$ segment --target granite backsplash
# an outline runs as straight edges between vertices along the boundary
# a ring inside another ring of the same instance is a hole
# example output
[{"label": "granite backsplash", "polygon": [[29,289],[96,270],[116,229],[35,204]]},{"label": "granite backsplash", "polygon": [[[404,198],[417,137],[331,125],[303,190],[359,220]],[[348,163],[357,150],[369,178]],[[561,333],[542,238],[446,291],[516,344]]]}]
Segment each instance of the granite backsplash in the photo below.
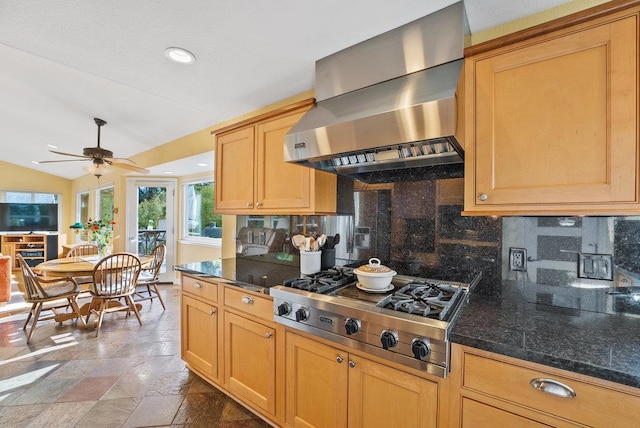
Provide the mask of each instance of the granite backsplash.
[{"label": "granite backsplash", "polygon": [[299,252],[291,244],[291,237],[297,234],[317,236],[323,233],[335,240],[334,248],[324,248],[333,265],[360,265],[375,256],[400,274],[465,282],[469,282],[481,271],[483,276],[477,290],[485,294],[499,294],[501,286],[502,220],[494,217],[463,217],[463,179],[442,179],[434,180],[369,185],[361,183],[355,186],[354,199],[354,211],[352,215],[321,216],[238,216],[236,236],[238,237],[237,258],[242,259],[266,253],[274,253],[283,261],[289,254],[295,257]]}]

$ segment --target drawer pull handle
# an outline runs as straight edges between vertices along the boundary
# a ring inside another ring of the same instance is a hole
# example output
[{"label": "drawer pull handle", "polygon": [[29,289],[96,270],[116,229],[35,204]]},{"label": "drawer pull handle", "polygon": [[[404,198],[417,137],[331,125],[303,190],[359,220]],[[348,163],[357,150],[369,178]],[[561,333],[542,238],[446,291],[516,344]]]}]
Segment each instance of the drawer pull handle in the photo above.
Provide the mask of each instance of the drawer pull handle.
[{"label": "drawer pull handle", "polygon": [[203,285],[201,283],[197,282],[195,284],[194,282],[194,287],[197,288],[203,288]]},{"label": "drawer pull handle", "polygon": [[348,363],[348,364],[350,368],[354,368],[356,365],[356,361],[352,360],[351,359]]},{"label": "drawer pull handle", "polygon": [[243,296],[241,299],[242,302],[246,304],[253,304],[254,301],[253,300],[250,296]]},{"label": "drawer pull handle", "polygon": [[216,313],[216,311],[212,309],[212,310],[209,311],[209,315],[212,315]]},{"label": "drawer pull handle", "polygon": [[336,358],[336,362],[338,363],[342,363],[344,360],[345,359],[341,356],[337,356]]},{"label": "drawer pull handle", "polygon": [[268,339],[272,337],[272,333],[271,332],[267,332],[265,335],[265,339],[266,338]]},{"label": "drawer pull handle", "polygon": [[564,398],[573,398],[577,395],[574,389],[558,381],[552,379],[546,378],[535,378],[530,381],[531,386],[538,390],[548,394]]}]

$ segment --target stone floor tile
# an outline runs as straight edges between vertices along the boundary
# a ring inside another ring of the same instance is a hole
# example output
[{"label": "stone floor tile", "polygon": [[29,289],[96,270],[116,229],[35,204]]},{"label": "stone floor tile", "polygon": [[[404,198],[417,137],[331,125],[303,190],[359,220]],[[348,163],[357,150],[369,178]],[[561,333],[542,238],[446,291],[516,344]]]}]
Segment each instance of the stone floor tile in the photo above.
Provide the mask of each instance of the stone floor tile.
[{"label": "stone floor tile", "polygon": [[177,395],[159,396],[144,397],[124,424],[124,427],[138,427],[147,426],[170,425],[172,422],[176,413],[181,406],[183,400],[183,396]]},{"label": "stone floor tile", "polygon": [[85,401],[98,400],[118,381],[119,377],[117,376],[103,376],[101,377],[87,377],[83,379],[56,400],[59,402],[72,401]]},{"label": "stone floor tile", "polygon": [[143,375],[125,374],[115,383],[103,397],[103,399],[111,399],[133,397],[143,397],[146,393],[146,392],[153,383],[157,381],[154,377],[147,375]]},{"label": "stone floor tile", "polygon": [[206,426],[207,423],[210,426],[219,421],[221,416],[223,407],[229,398],[224,394],[216,390],[215,393],[190,393],[186,395],[173,421],[174,424],[185,424],[189,426]]},{"label": "stone floor tile", "polygon": [[40,404],[36,405],[29,405],[10,407],[0,407],[0,426],[5,427],[22,427],[27,425],[49,406],[46,404]]},{"label": "stone floor tile", "polygon": [[186,394],[193,380],[187,371],[168,373],[162,376],[153,383],[146,392],[146,396],[161,395],[173,395]]},{"label": "stone floor tile", "polygon": [[79,428],[89,427],[94,428],[102,428],[100,427],[110,428],[122,426],[141,400],[140,398],[123,398],[121,399],[101,400],[95,403],[94,407],[90,408],[75,426]]},{"label": "stone floor tile", "polygon": [[227,421],[221,421],[215,426],[218,428],[263,428],[272,426],[257,417],[252,419],[235,420]]},{"label": "stone floor tile", "polygon": [[82,402],[77,402],[55,403],[49,404],[39,415],[32,419],[26,428],[39,428],[62,427],[74,427],[86,413],[95,405],[96,401],[84,401]]},{"label": "stone floor tile", "polygon": [[66,393],[78,383],[79,379],[44,379],[37,382],[31,387],[24,389],[24,392],[11,401],[10,405],[15,406],[32,404],[51,403]]}]

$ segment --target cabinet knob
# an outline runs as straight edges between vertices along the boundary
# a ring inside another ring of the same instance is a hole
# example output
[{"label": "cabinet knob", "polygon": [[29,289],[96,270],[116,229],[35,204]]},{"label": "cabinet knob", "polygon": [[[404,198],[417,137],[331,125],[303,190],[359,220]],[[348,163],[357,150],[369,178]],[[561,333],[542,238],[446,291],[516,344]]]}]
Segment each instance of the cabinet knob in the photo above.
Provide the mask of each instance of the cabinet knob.
[{"label": "cabinet knob", "polygon": [[250,296],[243,296],[241,299],[242,302],[246,304],[253,304],[254,301],[253,300]]},{"label": "cabinet knob", "polygon": [[354,368],[356,366],[356,362],[354,360],[350,360],[348,364],[350,368]]},{"label": "cabinet knob", "polygon": [[254,205],[250,202],[247,202],[246,207],[248,208],[250,208]]},{"label": "cabinet knob", "polygon": [[267,332],[265,335],[265,339],[266,338],[268,339],[272,337],[272,333],[271,332]]},{"label": "cabinet knob", "polygon": [[264,204],[261,202],[257,202],[256,205],[258,207],[260,207]]},{"label": "cabinet knob", "polygon": [[530,381],[530,385],[534,388],[545,393],[559,397],[564,398],[573,398],[577,395],[574,389],[558,381],[552,379],[546,378],[535,378]]},{"label": "cabinet knob", "polygon": [[341,356],[337,356],[336,358],[336,362],[338,363],[342,363],[344,360],[345,359]]},{"label": "cabinet knob", "polygon": [[197,282],[195,284],[194,282],[194,287],[197,288],[203,288],[203,285],[201,283]]},{"label": "cabinet knob", "polygon": [[488,197],[486,194],[482,193],[478,196],[478,199],[481,201],[485,201],[489,198]]},{"label": "cabinet knob", "polygon": [[209,315],[212,315],[216,313],[217,312],[213,309],[209,311]]}]

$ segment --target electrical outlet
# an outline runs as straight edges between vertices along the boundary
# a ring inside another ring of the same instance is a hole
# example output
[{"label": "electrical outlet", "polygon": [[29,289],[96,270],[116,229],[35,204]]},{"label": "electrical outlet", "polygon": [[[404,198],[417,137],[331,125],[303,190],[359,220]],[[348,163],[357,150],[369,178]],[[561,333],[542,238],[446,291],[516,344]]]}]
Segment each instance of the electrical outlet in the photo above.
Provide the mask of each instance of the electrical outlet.
[{"label": "electrical outlet", "polygon": [[526,265],[527,261],[526,250],[525,248],[516,248],[512,247],[509,249],[509,253],[510,271],[526,271]]}]

